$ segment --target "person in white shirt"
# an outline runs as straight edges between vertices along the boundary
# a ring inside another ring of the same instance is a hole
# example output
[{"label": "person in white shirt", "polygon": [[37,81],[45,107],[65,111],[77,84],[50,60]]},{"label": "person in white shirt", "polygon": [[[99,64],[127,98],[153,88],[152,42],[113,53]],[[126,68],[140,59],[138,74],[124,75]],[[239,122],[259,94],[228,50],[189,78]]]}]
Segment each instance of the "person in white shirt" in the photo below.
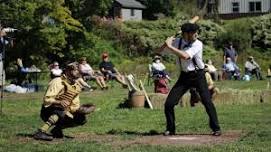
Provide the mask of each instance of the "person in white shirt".
[{"label": "person in white shirt", "polygon": [[224,76],[227,80],[231,80],[234,76],[235,80],[239,79],[240,73],[239,67],[233,62],[232,61],[230,57],[226,58],[226,64],[223,65]]},{"label": "person in white shirt", "polygon": [[212,130],[212,136],[220,136],[221,132],[217,116],[216,109],[211,99],[211,97],[206,80],[204,70],[204,64],[202,58],[203,49],[203,45],[201,41],[197,39],[199,27],[198,25],[191,23],[186,23],[181,26],[182,38],[178,38],[170,37],[166,40],[164,45],[161,48],[161,50],[166,48],[172,53],[176,55],[179,59],[180,65],[182,70],[179,78],[171,90],[166,100],[165,105],[165,112],[167,127],[166,125],[166,130],[164,133],[165,136],[171,135],[175,135],[176,128],[175,125],[175,119],[174,108],[178,103],[181,97],[191,88],[196,88],[201,98],[201,101],[204,106],[209,117],[209,126]]},{"label": "person in white shirt", "polygon": [[59,64],[56,60],[54,63],[53,61],[53,64],[49,66],[50,71],[51,73],[51,77],[52,79],[58,77],[60,77],[63,72],[62,69],[59,68]]},{"label": "person in white shirt", "polygon": [[92,69],[92,67],[87,63],[86,58],[87,57],[82,57],[79,61],[79,71],[81,75],[82,75],[85,80],[89,79],[90,80],[95,80],[96,82],[102,90],[107,89],[108,89],[108,86],[106,84],[103,76],[102,73],[99,72]]},{"label": "person in white shirt", "polygon": [[162,63],[161,58],[159,55],[155,55],[153,61],[151,65],[151,68],[152,76],[156,78],[168,78],[166,79],[170,80],[170,78],[167,72],[166,73],[166,68],[164,64]]},{"label": "person in white shirt", "polygon": [[260,70],[260,66],[258,64],[254,59],[253,56],[249,56],[247,61],[245,63],[245,72],[247,75],[251,75],[255,74],[258,81],[259,80],[263,80]]}]

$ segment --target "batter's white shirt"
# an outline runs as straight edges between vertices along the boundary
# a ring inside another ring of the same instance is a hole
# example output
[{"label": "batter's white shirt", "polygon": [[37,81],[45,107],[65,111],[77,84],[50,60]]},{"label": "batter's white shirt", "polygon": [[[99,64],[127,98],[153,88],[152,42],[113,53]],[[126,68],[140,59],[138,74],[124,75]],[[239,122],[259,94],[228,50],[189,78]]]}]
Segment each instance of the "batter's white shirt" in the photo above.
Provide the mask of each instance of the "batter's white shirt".
[{"label": "batter's white shirt", "polygon": [[[204,63],[202,58],[203,48],[203,43],[199,40],[194,41],[192,44],[187,44],[189,43],[184,40],[179,38],[176,38],[172,45],[176,48],[177,48],[181,50],[186,52],[190,57],[190,59],[186,60],[179,58],[179,63],[182,69],[182,71],[187,72],[191,71],[195,71],[195,65],[193,63],[192,58],[195,58],[196,63],[199,69],[204,69]],[[182,40],[182,43],[181,48],[178,48],[180,40]]]}]

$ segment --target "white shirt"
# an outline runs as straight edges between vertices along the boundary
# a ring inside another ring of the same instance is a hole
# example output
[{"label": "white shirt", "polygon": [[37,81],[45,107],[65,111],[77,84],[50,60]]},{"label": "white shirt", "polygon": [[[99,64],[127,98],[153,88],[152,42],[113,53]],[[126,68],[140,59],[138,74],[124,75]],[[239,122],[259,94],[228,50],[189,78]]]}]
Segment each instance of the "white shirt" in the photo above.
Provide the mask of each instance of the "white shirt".
[{"label": "white shirt", "polygon": [[80,64],[80,72],[83,73],[90,73],[88,72],[92,73],[93,71],[93,70],[89,64]]},{"label": "white shirt", "polygon": [[63,72],[62,69],[57,69],[53,68],[52,70],[51,68],[51,73],[55,76],[61,76],[62,72]]},{"label": "white shirt", "polygon": [[159,62],[160,63],[153,62],[152,64],[152,68],[153,70],[162,71],[166,69],[166,68],[163,63]]},{"label": "white shirt", "polygon": [[192,58],[195,58],[196,63],[199,69],[204,69],[204,62],[202,61],[203,45],[201,41],[199,40],[197,40],[190,45],[191,46],[185,47],[188,43],[184,40],[182,38],[182,43],[181,48],[177,48],[179,47],[180,38],[177,38],[173,43],[173,45],[174,47],[186,52],[190,57],[190,59],[188,60],[186,60],[179,58],[182,70],[182,71],[187,72],[196,70],[195,69],[195,65],[193,63]]},{"label": "white shirt", "polygon": [[228,72],[232,72],[236,70],[236,68],[235,63],[234,63],[231,61],[229,62],[224,65],[224,69]]},{"label": "white shirt", "polygon": [[259,66],[255,61],[249,62],[251,61],[246,61],[245,65],[245,69],[246,68],[250,71],[255,70],[253,69],[259,68]]}]

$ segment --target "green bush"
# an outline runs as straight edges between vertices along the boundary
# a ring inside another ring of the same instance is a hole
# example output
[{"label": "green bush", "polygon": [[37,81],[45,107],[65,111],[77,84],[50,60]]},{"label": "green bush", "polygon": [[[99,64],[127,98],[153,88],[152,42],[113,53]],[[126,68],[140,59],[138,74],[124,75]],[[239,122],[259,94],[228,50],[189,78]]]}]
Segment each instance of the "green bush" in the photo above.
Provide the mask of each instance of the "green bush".
[{"label": "green bush", "polygon": [[264,48],[261,50],[266,51],[268,50],[271,51],[270,46],[271,48],[271,30],[270,32],[271,26],[271,14],[267,15],[265,15],[257,18],[253,18],[252,21],[251,27],[252,37],[253,46],[261,48]]},{"label": "green bush", "polygon": [[236,20],[233,22],[229,22],[228,25],[225,26],[225,30],[226,31],[219,33],[218,37],[215,42],[216,49],[217,48],[223,48],[227,41],[232,41],[234,46],[237,50],[238,52],[242,52],[248,48],[252,47],[251,46],[252,38],[249,25],[250,25],[250,20],[244,19],[246,20]]}]

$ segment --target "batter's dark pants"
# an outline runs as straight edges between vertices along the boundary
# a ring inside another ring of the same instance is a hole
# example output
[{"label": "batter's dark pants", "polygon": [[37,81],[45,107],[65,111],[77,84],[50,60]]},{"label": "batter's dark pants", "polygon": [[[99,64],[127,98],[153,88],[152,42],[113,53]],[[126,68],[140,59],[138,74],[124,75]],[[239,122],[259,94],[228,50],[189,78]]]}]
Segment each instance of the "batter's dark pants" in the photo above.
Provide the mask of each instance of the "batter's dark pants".
[{"label": "batter's dark pants", "polygon": [[203,70],[199,70],[196,72],[182,72],[179,78],[176,83],[171,90],[167,98],[164,106],[165,106],[164,110],[166,118],[167,126],[167,131],[171,131],[169,132],[175,133],[176,129],[175,125],[175,121],[174,106],[177,105],[180,99],[188,89],[192,88],[196,88],[201,98],[201,101],[204,106],[209,117],[209,124],[210,128],[214,131],[216,131],[220,130],[220,127],[218,121],[216,110],[210,96],[204,72]]},{"label": "batter's dark pants", "polygon": [[46,108],[43,106],[42,106],[40,115],[43,121],[46,122],[50,116],[55,114],[58,115],[59,118],[56,124],[55,125],[57,128],[64,129],[66,128],[79,126],[85,124],[87,122],[85,114],[82,114],[77,112],[73,113],[73,118],[68,117],[65,113],[64,109],[60,107],[58,107],[50,106]]}]

